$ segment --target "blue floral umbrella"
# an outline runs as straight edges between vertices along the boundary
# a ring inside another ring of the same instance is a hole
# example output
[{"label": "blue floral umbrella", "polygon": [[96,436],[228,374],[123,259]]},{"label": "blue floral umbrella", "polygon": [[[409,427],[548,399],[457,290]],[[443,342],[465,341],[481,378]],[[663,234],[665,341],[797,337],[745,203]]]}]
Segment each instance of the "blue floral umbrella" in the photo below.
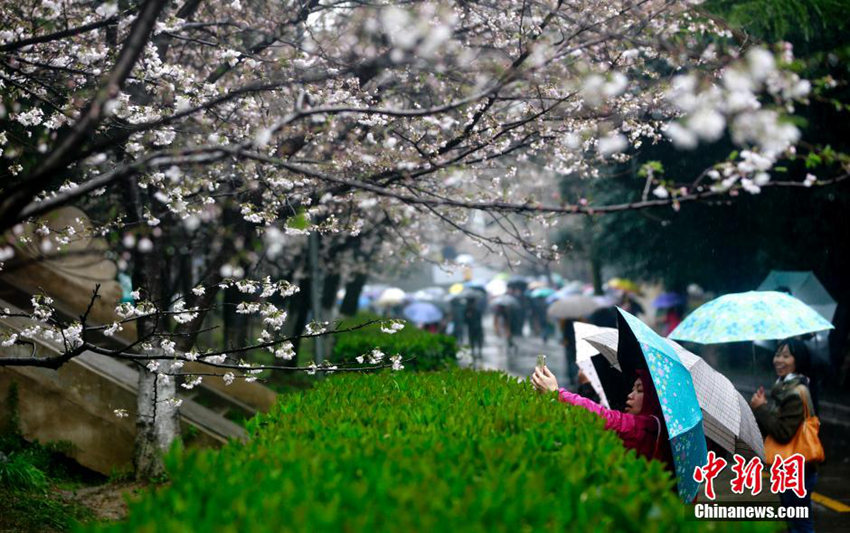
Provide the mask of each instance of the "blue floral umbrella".
[{"label": "blue floral umbrella", "polygon": [[[672,449],[679,496],[682,501],[688,503],[694,501],[700,485],[693,478],[694,468],[704,466],[707,461],[706,439],[703,428],[703,417],[690,373],[681,361],[672,345],[637,318],[620,308],[618,361],[625,372],[644,366],[648,369],[657,393]],[[634,350],[635,344],[640,350]],[[643,356],[641,362],[638,353]]]},{"label": "blue floral umbrella", "polygon": [[808,333],[833,329],[833,325],[814,310],[801,301],[786,293],[773,291],[751,291],[749,292],[728,294],[715,299],[701,306],[692,313],[671,332],[669,337],[676,340],[705,344],[782,339]]}]

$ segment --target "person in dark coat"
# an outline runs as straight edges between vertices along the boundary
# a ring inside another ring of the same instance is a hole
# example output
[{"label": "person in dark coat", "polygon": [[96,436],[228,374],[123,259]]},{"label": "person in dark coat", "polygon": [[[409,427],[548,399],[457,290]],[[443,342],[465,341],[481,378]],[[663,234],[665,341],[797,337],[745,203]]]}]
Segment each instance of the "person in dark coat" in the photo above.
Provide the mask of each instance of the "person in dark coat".
[{"label": "person in dark coat", "polygon": [[477,298],[470,297],[465,299],[464,317],[464,321],[468,335],[472,355],[474,360],[480,360],[483,356],[484,332],[481,313]]},{"label": "person in dark coat", "polygon": [[450,300],[451,328],[451,334],[457,341],[458,345],[462,344],[465,336],[464,327],[465,323],[464,316],[465,309],[464,302],[459,298],[454,298]]}]

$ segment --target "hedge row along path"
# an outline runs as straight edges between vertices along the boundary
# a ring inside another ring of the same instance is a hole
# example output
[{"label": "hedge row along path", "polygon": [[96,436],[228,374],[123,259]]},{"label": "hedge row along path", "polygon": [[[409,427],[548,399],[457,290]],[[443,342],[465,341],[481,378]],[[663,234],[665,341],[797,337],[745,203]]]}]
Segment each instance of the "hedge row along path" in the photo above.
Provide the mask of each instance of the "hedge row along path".
[{"label": "hedge row along path", "polygon": [[311,391],[285,396],[269,414],[256,417],[250,424],[251,440],[246,444],[233,442],[222,449],[172,453],[167,460],[171,483],[132,503],[127,522],[94,528],[100,531],[488,531],[730,531],[776,531],[776,524],[689,522],[672,488],[672,481],[658,462],[648,463],[624,449],[615,434],[602,430],[602,420],[586,411],[557,404],[554,396],[538,396],[524,383],[500,373],[454,370],[429,373],[407,372],[333,376]]}]

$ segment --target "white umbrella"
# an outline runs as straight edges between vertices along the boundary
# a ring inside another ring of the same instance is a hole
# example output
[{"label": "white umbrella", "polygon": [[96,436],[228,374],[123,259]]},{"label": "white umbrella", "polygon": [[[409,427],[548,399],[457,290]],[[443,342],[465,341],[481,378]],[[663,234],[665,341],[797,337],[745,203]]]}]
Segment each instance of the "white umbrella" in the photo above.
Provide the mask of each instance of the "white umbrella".
[{"label": "white umbrella", "polygon": [[554,320],[561,319],[580,319],[588,316],[600,307],[593,297],[580,295],[573,295],[553,302],[547,309],[547,317]]},{"label": "white umbrella", "polygon": [[469,254],[459,254],[454,260],[455,263],[461,265],[474,265],[475,261],[474,257]]},{"label": "white umbrella", "polygon": [[[703,426],[706,435],[730,453],[738,453],[748,457],[757,456],[764,460],[764,445],[762,436],[748,403],[725,376],[715,370],[702,358],[686,350],[673,340],[666,339],[691,375],[703,416]],[[601,332],[584,339],[594,347],[616,367],[620,368],[617,358],[618,330],[611,328],[605,328]]]},{"label": "white umbrella", "polygon": [[446,291],[439,287],[428,287],[430,288],[420,289],[413,293],[412,298],[417,301],[436,302],[440,302],[445,299]]},{"label": "white umbrella", "polygon": [[580,322],[573,323],[576,340],[576,356],[577,364],[582,371],[589,380],[600,399],[600,403],[607,408],[611,408],[595,367],[592,361],[592,357],[600,354],[594,347],[585,340],[586,337],[599,333],[608,328],[601,328],[591,324]]},{"label": "white umbrella", "polygon": [[499,296],[504,295],[507,291],[507,285],[505,281],[501,279],[493,279],[485,286],[485,290],[492,296]]},{"label": "white umbrella", "polygon": [[384,290],[376,302],[376,305],[383,306],[390,306],[397,305],[404,302],[406,294],[402,289],[392,287]]}]

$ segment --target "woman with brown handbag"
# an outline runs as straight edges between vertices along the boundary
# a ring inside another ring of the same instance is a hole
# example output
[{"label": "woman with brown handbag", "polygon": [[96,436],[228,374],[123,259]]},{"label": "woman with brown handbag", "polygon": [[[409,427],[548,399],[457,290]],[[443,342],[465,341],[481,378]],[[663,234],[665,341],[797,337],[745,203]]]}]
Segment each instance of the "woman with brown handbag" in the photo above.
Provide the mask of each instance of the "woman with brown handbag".
[{"label": "woman with brown handbag", "polygon": [[791,489],[779,494],[782,507],[808,507],[808,518],[787,520],[791,532],[814,532],[811,505],[811,494],[818,477],[816,463],[823,460],[823,451],[817,436],[818,421],[814,414],[806,373],[810,364],[810,354],[802,341],[792,339],[781,342],[773,358],[773,362],[778,378],[770,392],[771,403],[769,405],[762,386],[752,397],[750,404],[760,429],[765,437],[765,453],[768,464],[774,460],[774,455],[780,455],[784,460],[786,454],[799,453],[806,457],[804,486],[806,493],[804,497],[798,497]]}]

